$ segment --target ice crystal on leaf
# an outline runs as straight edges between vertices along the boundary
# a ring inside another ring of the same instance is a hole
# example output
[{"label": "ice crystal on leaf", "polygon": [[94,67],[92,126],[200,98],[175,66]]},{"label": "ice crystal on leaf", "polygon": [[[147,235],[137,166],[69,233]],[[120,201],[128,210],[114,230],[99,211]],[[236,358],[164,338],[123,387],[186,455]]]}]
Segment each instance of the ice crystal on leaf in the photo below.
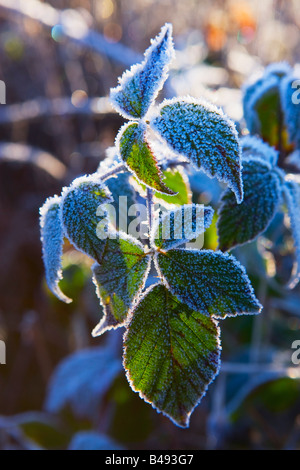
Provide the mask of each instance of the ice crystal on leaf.
[{"label": "ice crystal on leaf", "polygon": [[110,96],[112,103],[118,112],[126,118],[131,119],[143,118],[146,114],[150,106],[157,96],[168,76],[168,67],[174,55],[174,51],[172,37],[172,28],[171,24],[166,24],[161,30],[160,34],[153,40],[151,46],[145,51],[145,60],[140,64],[133,65],[130,70],[126,71],[121,78],[119,86],[110,90]]},{"label": "ice crystal on leaf", "polygon": [[54,295],[55,295],[61,300],[67,303],[73,302],[61,290],[58,284],[62,277],[62,270],[61,261],[63,250],[63,241],[64,235],[61,222],[61,198],[55,195],[54,197],[48,198],[40,210],[40,221],[41,237],[44,265],[45,267],[46,279],[48,286]]},{"label": "ice crystal on leaf", "polygon": [[127,371],[127,377],[133,389],[139,393],[141,397],[170,418],[178,425],[187,428],[190,415],[205,393],[209,384],[217,374],[219,367],[220,348],[219,339],[219,329],[215,320],[207,317],[183,304],[175,297],[162,284],[157,284],[147,290],[140,302],[134,310],[124,338],[124,365]]},{"label": "ice crystal on leaf", "polygon": [[258,158],[264,161],[269,162],[273,166],[277,165],[278,157],[278,153],[275,149],[264,142],[259,138],[255,136],[246,136],[242,138],[241,137],[240,142],[242,150],[242,159]]},{"label": "ice crystal on leaf", "polygon": [[252,287],[244,269],[234,257],[227,254],[205,250],[200,251],[196,250],[173,249],[165,253],[158,253],[156,259],[157,268],[170,291],[182,302],[186,304],[191,308],[203,314],[220,318],[242,314],[252,314],[259,313],[262,308],[255,296]]},{"label": "ice crystal on leaf", "polygon": [[243,196],[241,173],[240,148],[237,132],[233,123],[220,109],[202,100],[197,100],[190,98],[178,98],[171,100],[165,100],[160,107],[158,116],[153,116],[151,123],[152,128],[163,138],[173,151],[185,157],[196,167],[201,169],[208,175],[228,184],[235,194],[238,202],[242,202]]}]

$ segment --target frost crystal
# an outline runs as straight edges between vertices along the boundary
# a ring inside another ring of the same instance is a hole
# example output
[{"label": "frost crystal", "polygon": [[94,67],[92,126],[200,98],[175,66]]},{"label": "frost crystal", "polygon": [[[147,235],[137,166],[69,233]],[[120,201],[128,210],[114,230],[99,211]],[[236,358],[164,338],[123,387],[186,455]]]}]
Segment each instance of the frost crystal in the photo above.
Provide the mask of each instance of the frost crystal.
[{"label": "frost crystal", "polygon": [[125,72],[120,80],[120,85],[110,91],[110,96],[112,103],[118,112],[126,118],[131,119],[143,118],[147,112],[150,106],[157,96],[168,76],[168,67],[174,55],[174,51],[172,37],[172,24],[165,24],[160,33],[152,42],[151,46],[145,51],[145,60],[140,64],[132,66],[130,70]]},{"label": "frost crystal", "polygon": [[60,213],[61,209],[61,198],[55,195],[54,197],[48,198],[40,210],[40,220],[41,238],[44,264],[47,284],[51,291],[61,300],[68,303],[73,301],[62,293],[57,283],[62,279],[62,271],[61,262],[63,243],[63,232]]},{"label": "frost crystal", "polygon": [[188,97],[180,99],[165,100],[160,107],[159,115],[153,118],[150,124],[176,153],[185,157],[195,166],[201,169],[211,177],[216,176],[219,181],[226,182],[235,194],[238,202],[242,202],[243,196],[241,173],[241,157],[238,136],[234,125],[220,109],[202,100],[196,100]]}]

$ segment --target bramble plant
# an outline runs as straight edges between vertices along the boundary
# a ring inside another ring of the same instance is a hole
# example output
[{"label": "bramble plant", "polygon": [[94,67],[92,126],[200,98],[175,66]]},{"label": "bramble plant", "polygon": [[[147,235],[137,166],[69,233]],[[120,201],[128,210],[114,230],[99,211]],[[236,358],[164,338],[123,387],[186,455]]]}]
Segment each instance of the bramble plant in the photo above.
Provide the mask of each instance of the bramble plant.
[{"label": "bramble plant", "polygon": [[[73,245],[95,261],[92,268],[94,281],[104,314],[92,335],[97,336],[112,328],[125,327],[123,362],[130,385],[141,397],[182,427],[188,426],[190,415],[219,371],[220,361],[220,332],[218,320],[231,316],[260,313],[262,307],[256,298],[244,268],[232,255],[218,251],[190,248],[183,246],[203,234],[212,222],[213,209],[194,204],[189,200],[185,174],[188,166],[203,170],[210,178],[215,177],[230,188],[224,194],[219,226],[220,248],[227,250],[235,243],[243,243],[254,237],[263,230],[277,207],[279,187],[283,177],[281,170],[275,169],[276,151],[256,140],[244,140],[241,147],[235,125],[220,109],[204,101],[188,97],[166,100],[157,107],[154,102],[168,75],[169,65],[174,55],[171,24],[166,24],[146,52],[144,61],[123,74],[117,87],[111,90],[111,101],[118,112],[129,121],[119,131],[114,147],[95,174],[78,178],[58,196],[48,199],[41,209],[41,235],[47,284],[54,294],[66,303],[72,301],[60,290],[59,283],[62,277],[61,261],[64,237],[68,238]],[[137,196],[146,198],[147,205],[147,240],[127,235],[119,201],[126,196],[133,205]],[[249,195],[257,171],[260,178],[268,178],[263,190],[272,195],[265,210],[260,204],[263,220],[243,232],[242,224],[232,221],[240,209],[250,225],[252,216]],[[154,264],[158,281],[151,284],[150,269]],[[242,149],[245,154],[243,158],[245,186],[244,199],[242,176]],[[119,217],[112,219],[109,207],[113,204]],[[159,200],[162,206],[160,211],[155,210],[154,200]],[[231,218],[226,211],[230,204],[235,209]]]}]

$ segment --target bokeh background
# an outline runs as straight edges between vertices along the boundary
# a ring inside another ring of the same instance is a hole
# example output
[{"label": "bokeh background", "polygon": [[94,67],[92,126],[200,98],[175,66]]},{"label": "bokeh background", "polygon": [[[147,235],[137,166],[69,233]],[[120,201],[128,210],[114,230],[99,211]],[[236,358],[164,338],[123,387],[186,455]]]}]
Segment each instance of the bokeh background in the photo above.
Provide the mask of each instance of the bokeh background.
[{"label": "bokeh background", "polygon": [[[52,297],[45,284],[38,221],[38,210],[48,196],[58,193],[78,175],[94,172],[105,157],[105,149],[113,144],[117,132],[123,121],[112,109],[107,98],[123,71],[141,58],[144,51],[165,22],[173,23],[176,57],[163,96],[185,95],[204,96],[225,109],[243,133],[241,90],[243,83],[270,63],[284,60],[295,66],[300,60],[300,10],[298,0],[51,0],[0,0],[0,79],[6,83],[6,104],[0,104],[0,337],[7,345],[7,365],[0,365],[0,449],[73,448],[89,447],[107,449],[300,449],[300,385],[291,360],[292,342],[300,338],[300,300],[299,289],[289,293],[284,288],[292,262],[293,248],[284,216],[280,213],[264,237],[235,253],[244,263],[259,297],[265,308],[261,316],[225,320],[222,324],[223,363],[220,374],[192,416],[189,429],[182,430],[142,401],[129,387],[121,364],[121,330],[93,340],[90,333],[102,314],[90,277],[89,261],[69,246],[65,246],[63,290],[75,301],[67,306]],[[217,205],[221,187],[197,173],[190,177],[195,200]],[[72,360],[54,391],[53,374],[59,364],[72,354]],[[207,247],[216,248],[216,234],[212,228],[205,242]]]}]

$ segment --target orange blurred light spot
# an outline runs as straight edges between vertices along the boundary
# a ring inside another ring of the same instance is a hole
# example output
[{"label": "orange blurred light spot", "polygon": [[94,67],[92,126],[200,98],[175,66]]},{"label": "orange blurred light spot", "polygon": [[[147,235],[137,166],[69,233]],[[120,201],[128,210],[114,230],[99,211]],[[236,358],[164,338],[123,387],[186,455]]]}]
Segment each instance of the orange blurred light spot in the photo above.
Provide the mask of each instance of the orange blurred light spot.
[{"label": "orange blurred light spot", "polygon": [[109,22],[104,26],[104,30],[103,32],[105,37],[108,42],[115,43],[120,41],[122,37],[122,28],[119,24],[111,22]]},{"label": "orange blurred light spot", "polygon": [[88,98],[88,97],[87,93],[83,90],[77,90],[75,91],[74,91],[71,97],[71,101],[74,107],[80,108],[84,106]]}]

